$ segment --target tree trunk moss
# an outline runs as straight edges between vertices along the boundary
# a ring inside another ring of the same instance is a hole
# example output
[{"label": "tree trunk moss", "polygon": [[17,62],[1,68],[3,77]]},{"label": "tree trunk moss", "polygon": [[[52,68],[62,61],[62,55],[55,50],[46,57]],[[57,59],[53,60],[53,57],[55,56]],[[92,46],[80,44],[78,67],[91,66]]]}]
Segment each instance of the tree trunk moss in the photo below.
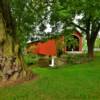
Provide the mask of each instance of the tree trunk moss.
[{"label": "tree trunk moss", "polygon": [[[3,18],[1,12],[0,14],[0,77],[1,77],[0,79],[4,81],[12,80],[16,81],[14,80],[21,79],[31,79],[32,77],[32,72],[27,70],[28,71],[26,71],[24,63],[21,54],[20,56],[19,45],[15,38],[17,37],[14,38],[12,34],[9,34],[9,31],[7,34],[7,30],[9,29],[7,29],[5,24],[6,24]],[[11,31],[14,29],[10,29],[9,28],[10,32],[14,32],[15,31]]]}]

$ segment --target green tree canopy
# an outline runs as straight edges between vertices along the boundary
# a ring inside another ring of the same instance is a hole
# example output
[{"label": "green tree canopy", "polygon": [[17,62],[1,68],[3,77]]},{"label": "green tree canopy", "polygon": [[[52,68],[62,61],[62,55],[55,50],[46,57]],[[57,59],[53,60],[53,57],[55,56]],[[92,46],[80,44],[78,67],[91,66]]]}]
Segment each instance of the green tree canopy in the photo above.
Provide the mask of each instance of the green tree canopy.
[{"label": "green tree canopy", "polygon": [[11,0],[11,11],[14,18],[16,22],[16,27],[17,37],[19,40],[22,46],[23,45],[25,44],[27,40],[27,36],[29,36],[32,32],[32,34],[36,34],[36,28],[39,24],[43,23],[42,22],[45,18],[45,13],[47,6],[47,2],[44,1],[46,0],[23,0],[25,1],[21,0]]},{"label": "green tree canopy", "polygon": [[[64,23],[64,27],[62,28],[66,29],[66,27],[73,26],[76,28],[76,27],[80,29],[80,30],[86,34],[87,43],[88,49],[88,55],[91,59],[93,56],[93,50],[95,41],[97,36],[100,29],[100,4],[99,0],[55,0],[52,5],[52,12],[51,21],[53,24],[59,22],[57,21],[62,21],[60,22]],[[76,15],[80,16],[81,14],[81,18],[79,19],[77,19],[77,23],[76,23],[73,21]]]}]

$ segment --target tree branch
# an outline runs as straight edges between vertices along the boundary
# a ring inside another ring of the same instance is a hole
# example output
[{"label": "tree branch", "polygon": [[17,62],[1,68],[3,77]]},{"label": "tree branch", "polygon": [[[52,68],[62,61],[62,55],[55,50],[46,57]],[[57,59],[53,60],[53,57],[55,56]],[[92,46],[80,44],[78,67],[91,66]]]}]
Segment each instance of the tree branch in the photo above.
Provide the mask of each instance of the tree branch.
[{"label": "tree branch", "polygon": [[85,29],[79,25],[74,23],[73,21],[71,24],[83,31],[86,32],[86,29]]}]

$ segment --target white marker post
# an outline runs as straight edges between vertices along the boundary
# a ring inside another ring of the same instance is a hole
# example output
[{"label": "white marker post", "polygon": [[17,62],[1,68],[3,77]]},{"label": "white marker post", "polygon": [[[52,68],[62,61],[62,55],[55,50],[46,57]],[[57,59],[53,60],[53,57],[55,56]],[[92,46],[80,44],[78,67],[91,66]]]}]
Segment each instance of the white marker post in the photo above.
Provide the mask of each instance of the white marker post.
[{"label": "white marker post", "polygon": [[55,65],[55,56],[52,56],[51,59],[51,64],[49,66],[53,68]]}]

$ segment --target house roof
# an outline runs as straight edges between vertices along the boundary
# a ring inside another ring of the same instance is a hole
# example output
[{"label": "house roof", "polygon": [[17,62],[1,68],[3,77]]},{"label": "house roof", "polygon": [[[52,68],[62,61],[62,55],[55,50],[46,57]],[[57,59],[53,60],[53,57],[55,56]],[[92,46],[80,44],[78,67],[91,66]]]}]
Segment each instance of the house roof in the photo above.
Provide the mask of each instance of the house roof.
[{"label": "house roof", "polygon": [[56,38],[62,35],[63,34],[58,33],[60,34],[47,33],[49,34],[35,34],[34,36],[34,34],[31,36],[29,38],[27,42],[28,43],[37,42],[41,41],[45,41],[49,39]]}]

